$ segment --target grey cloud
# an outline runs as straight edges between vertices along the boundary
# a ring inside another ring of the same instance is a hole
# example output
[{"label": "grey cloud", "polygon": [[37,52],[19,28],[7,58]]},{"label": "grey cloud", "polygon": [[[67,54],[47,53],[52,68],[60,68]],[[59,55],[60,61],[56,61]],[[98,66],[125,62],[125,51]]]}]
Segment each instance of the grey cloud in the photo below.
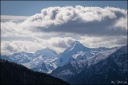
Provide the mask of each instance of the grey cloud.
[{"label": "grey cloud", "polygon": [[5,50],[9,51],[10,52],[15,52],[18,51],[14,48],[15,47],[10,45],[10,44],[7,44],[5,48]]},{"label": "grey cloud", "polygon": [[70,44],[73,43],[75,41],[77,40],[75,40],[69,39],[67,42],[68,45],[72,45]]},{"label": "grey cloud", "polygon": [[114,44],[119,45],[127,45],[127,37],[120,37],[122,38],[117,38],[115,42],[113,42]]},{"label": "grey cloud", "polygon": [[11,22],[20,23],[27,19],[29,16],[11,16],[5,15],[1,15],[1,22]]},{"label": "grey cloud", "polygon": [[67,48],[68,46],[64,41],[60,41],[62,42],[55,43],[52,45],[62,48]]},{"label": "grey cloud", "polygon": [[102,43],[107,42],[109,46],[110,44],[111,46],[114,45],[118,46],[122,45],[120,46],[128,44],[127,43],[127,36],[114,36],[112,37],[102,37],[101,40],[96,42],[96,41],[92,43],[100,43],[104,42]]},{"label": "grey cloud", "polygon": [[1,40],[6,41],[13,41],[24,40],[22,41],[26,40],[29,41],[33,41],[33,38],[31,37],[12,37],[8,36],[10,37],[1,37]]},{"label": "grey cloud", "polygon": [[82,34],[87,35],[100,36],[109,35],[107,36],[118,35],[126,35],[126,33],[127,31],[123,29],[118,28],[120,27],[114,28],[110,28],[110,27],[114,22],[114,20],[106,19],[104,21],[100,22],[95,21],[91,22],[83,23],[85,22],[80,23],[76,21],[70,21],[69,23],[65,23],[59,26],[52,26],[48,28],[42,28],[40,27],[36,29],[36,30],[48,32],[62,32],[73,33],[80,34],[84,35]]},{"label": "grey cloud", "polygon": [[[80,6],[72,7],[66,6],[68,7],[50,7],[42,10],[41,13],[36,14],[30,17],[23,22],[22,23],[18,22],[18,25],[16,22],[12,21],[7,22],[7,21],[3,19],[1,23],[2,43],[2,52],[6,53],[7,52],[18,52],[23,50],[33,52],[36,50],[40,49],[43,47],[49,47],[57,51],[58,53],[63,51],[66,47],[72,43],[73,41],[78,40],[82,42],[86,45],[94,47],[105,46],[109,46],[122,45],[127,44],[127,11],[119,8],[109,7],[102,8],[100,7],[84,7]],[[10,45],[6,45],[7,42]],[[37,39],[39,38],[37,37],[41,38],[43,39]],[[36,38],[34,40],[33,36],[34,37]]]},{"label": "grey cloud", "polygon": [[[110,7],[103,8],[97,7],[87,7],[77,6],[75,7],[56,7],[50,8],[52,7],[42,10],[43,11],[39,14],[35,15],[31,17],[27,20],[27,21],[32,24],[28,24],[34,28],[30,30],[34,31],[33,32],[37,31],[38,32],[59,32],[66,33],[64,32],[70,33],[74,33],[82,35],[102,36],[117,36],[122,35],[126,36],[127,32],[127,28],[120,28],[123,26],[114,26],[117,22],[118,21],[122,18],[122,19],[126,19],[127,17],[127,11],[122,9]],[[123,25],[125,24],[120,24]],[[35,23],[36,21],[36,25]],[[38,20],[39,19],[41,20]]]}]

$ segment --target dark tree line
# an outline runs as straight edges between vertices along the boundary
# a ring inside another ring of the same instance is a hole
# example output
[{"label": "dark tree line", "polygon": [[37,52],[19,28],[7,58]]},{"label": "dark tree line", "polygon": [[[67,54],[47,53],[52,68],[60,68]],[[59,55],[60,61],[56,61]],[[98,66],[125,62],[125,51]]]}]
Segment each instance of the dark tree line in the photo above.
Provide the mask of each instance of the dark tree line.
[{"label": "dark tree line", "polygon": [[2,85],[5,84],[44,84],[42,85],[49,84],[56,84],[54,85],[59,84],[63,84],[61,85],[65,84],[69,84],[65,82],[57,78],[56,78],[44,73],[35,72],[21,65],[19,65],[15,63],[10,62],[5,60],[0,59],[1,71],[1,83]]}]

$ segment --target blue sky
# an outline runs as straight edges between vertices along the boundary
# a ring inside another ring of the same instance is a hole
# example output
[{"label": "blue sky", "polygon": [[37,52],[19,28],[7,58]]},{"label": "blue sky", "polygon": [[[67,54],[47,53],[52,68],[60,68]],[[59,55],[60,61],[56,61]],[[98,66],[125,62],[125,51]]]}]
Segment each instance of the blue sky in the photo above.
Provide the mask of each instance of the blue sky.
[{"label": "blue sky", "polygon": [[127,2],[125,1],[2,1],[1,4],[1,15],[10,15],[29,16],[33,15],[37,13],[41,13],[39,12],[44,8],[46,8],[52,6],[73,6],[77,5],[86,6],[95,6],[104,7],[108,6],[117,7],[124,9],[127,9]]}]

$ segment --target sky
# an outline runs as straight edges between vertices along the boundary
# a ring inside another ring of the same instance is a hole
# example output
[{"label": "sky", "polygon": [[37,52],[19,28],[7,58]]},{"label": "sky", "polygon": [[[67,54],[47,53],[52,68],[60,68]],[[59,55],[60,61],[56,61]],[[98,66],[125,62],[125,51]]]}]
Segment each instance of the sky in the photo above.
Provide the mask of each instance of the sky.
[{"label": "sky", "polygon": [[4,54],[12,54],[16,52],[26,51],[27,52],[34,52],[41,49],[48,47],[54,50],[58,53],[63,52],[66,48],[70,46],[71,43],[75,41],[79,41],[87,47],[110,47],[121,46],[126,45],[127,41],[127,2],[125,1],[52,1],[54,2],[48,1],[2,1],[1,4],[1,53]]},{"label": "sky", "polygon": [[104,7],[108,6],[117,7],[124,9],[127,9],[127,5],[126,3],[128,2],[124,1],[2,1],[1,4],[1,14],[4,15],[10,15],[25,16],[30,16],[35,14],[36,13],[40,12],[41,9],[46,8],[52,6],[74,6],[78,5],[85,6],[95,6]]}]

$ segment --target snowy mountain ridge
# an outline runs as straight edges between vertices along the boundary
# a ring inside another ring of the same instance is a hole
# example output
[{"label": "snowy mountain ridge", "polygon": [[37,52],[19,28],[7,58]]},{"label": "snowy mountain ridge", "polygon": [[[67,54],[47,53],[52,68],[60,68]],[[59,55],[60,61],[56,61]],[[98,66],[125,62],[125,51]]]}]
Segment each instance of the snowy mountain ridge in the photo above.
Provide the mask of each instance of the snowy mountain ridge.
[{"label": "snowy mountain ridge", "polygon": [[[47,73],[50,73],[58,67],[60,66],[61,67],[70,62],[70,63],[74,64],[72,63],[77,63],[79,66],[84,67],[80,64],[83,63],[87,63],[88,61],[88,65],[95,64],[97,62],[98,62],[106,57],[110,54],[117,50],[118,49],[111,48],[99,47],[101,48],[90,48],[86,47],[78,41],[73,42],[68,48],[66,48],[63,53],[58,54],[53,50],[49,48],[42,49],[35,52],[36,53],[31,53],[23,52],[15,53],[9,57],[3,57],[1,58],[6,59],[12,62],[13,62],[24,65],[26,67],[32,69],[36,71]],[[112,49],[114,50],[112,51],[111,49]],[[100,57],[97,57],[98,56]],[[102,57],[103,56],[105,57]]]},{"label": "snowy mountain ridge", "polygon": [[[14,53],[13,55],[9,56],[2,56],[1,58],[9,61],[17,63],[23,65],[28,68],[30,69],[34,69],[36,71],[45,72],[43,73],[48,73],[52,71],[52,70],[56,68],[56,65],[53,63],[52,62],[57,58],[58,54],[54,51],[53,50],[48,48],[44,48],[44,49],[36,51],[35,53],[31,53],[23,52]],[[45,67],[47,68],[42,68]]]},{"label": "snowy mountain ridge", "polygon": [[[82,72],[85,68],[87,69],[98,64],[99,63],[106,60],[107,59],[113,54],[114,54],[114,56],[117,56],[121,54],[117,52],[121,52],[117,50],[122,50],[122,54],[125,56],[127,56],[123,54],[127,53],[126,50],[126,45],[124,49],[124,47],[117,47],[109,49],[103,50],[105,51],[99,51],[101,52],[97,53],[91,57],[87,57],[85,60],[85,56],[79,56],[79,58],[84,58],[82,59],[78,59],[74,58],[74,55],[73,58],[70,59],[69,62],[68,62],[64,65],[60,67],[59,67],[52,71],[51,75],[53,75],[53,76],[61,79],[65,81],[66,81],[75,75],[76,75]],[[117,59],[114,59],[116,60],[112,60],[115,61],[117,64],[118,65],[122,66],[122,63],[119,63]],[[115,55],[116,53],[118,55]],[[120,57],[119,59],[121,59]],[[76,55],[75,56],[76,58]]]}]

